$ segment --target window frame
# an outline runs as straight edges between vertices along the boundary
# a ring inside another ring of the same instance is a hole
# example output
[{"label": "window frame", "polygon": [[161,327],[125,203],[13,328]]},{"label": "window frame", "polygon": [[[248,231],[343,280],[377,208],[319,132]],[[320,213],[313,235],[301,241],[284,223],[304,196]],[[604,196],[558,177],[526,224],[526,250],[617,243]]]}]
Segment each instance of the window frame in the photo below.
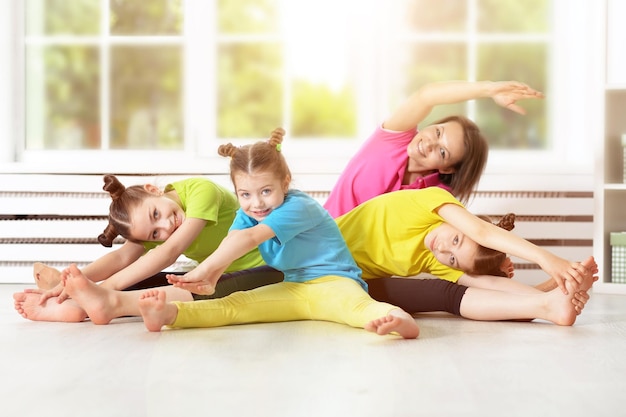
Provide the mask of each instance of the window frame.
[{"label": "window frame", "polygon": [[[207,122],[206,114],[216,114],[215,96],[210,93],[210,81],[199,85],[195,81],[202,77],[206,80],[215,80],[214,54],[199,54],[194,52],[201,48],[206,51],[207,33],[202,37],[189,36],[185,49],[186,72],[184,77],[185,89],[194,93],[185,95],[184,109],[197,109],[185,113],[185,149],[181,151],[134,151],[112,150],[88,151],[24,151],[24,99],[23,6],[20,0],[3,3],[4,8],[10,8],[9,13],[2,13],[0,54],[10,64],[0,69],[3,90],[12,92],[0,96],[0,120],[6,140],[0,141],[0,172],[15,173],[100,173],[104,172],[129,173],[216,174],[226,173],[228,168],[226,159],[211,154],[221,141],[209,139],[215,131],[215,117]],[[543,151],[490,151],[486,174],[510,173],[527,174],[544,174],[593,173],[593,159],[588,157],[590,141],[583,140],[595,132],[587,122],[586,110],[597,95],[588,87],[595,84],[587,81],[594,74],[584,66],[580,64],[593,48],[599,47],[590,43],[580,29],[593,4],[584,0],[554,0],[552,22],[554,30],[551,45],[550,81],[551,93],[545,98],[548,102],[549,132],[553,148]],[[295,175],[302,173],[338,174],[360,145],[389,112],[382,103],[387,103],[384,78],[386,71],[377,56],[384,56],[385,43],[377,40],[371,48],[362,46],[364,50],[359,53],[361,68],[372,68],[366,76],[357,76],[357,140],[335,141],[300,138],[295,142],[287,142],[283,148]],[[191,31],[201,23],[202,10],[210,12],[216,1],[187,0],[185,4],[194,9],[185,25],[185,31]],[[215,46],[216,33],[208,33],[209,39]],[[576,126],[571,120],[581,121]],[[289,116],[284,108],[283,115]]]}]

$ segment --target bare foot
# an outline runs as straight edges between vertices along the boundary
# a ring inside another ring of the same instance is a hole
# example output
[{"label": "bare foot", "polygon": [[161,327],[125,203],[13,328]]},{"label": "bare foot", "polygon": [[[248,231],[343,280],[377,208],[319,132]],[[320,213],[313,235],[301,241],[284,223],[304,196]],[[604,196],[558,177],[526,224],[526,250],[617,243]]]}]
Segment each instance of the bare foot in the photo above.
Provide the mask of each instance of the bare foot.
[{"label": "bare foot", "polygon": [[598,278],[593,275],[598,272],[598,267],[594,260],[591,256],[581,263],[587,268],[587,273],[584,278],[583,282],[580,286],[582,290],[576,292],[567,280],[565,284],[568,294],[564,295],[558,287],[547,293],[546,318],[551,321],[562,326],[571,326],[576,322],[576,318],[582,311],[590,297],[587,291]]},{"label": "bare foot", "polygon": [[581,308],[577,308],[572,302],[575,293],[572,291],[567,295],[563,294],[560,289],[557,288],[547,293],[549,295],[546,307],[546,319],[558,325],[566,326],[570,326],[574,324],[577,316]]},{"label": "bare foot", "polygon": [[365,330],[376,333],[380,335],[384,335],[395,332],[406,339],[416,339],[419,335],[419,328],[412,316],[400,309],[391,310],[390,314],[384,317],[373,320],[364,326]]},{"label": "bare foot", "polygon": [[166,302],[166,296],[165,292],[157,290],[149,290],[142,294],[139,300],[139,306],[146,328],[152,332],[159,332],[164,325],[170,325],[174,323],[177,313],[178,308],[174,305]]},{"label": "bare foot", "polygon": [[33,293],[20,292],[13,295],[15,310],[23,317],[30,320],[37,321],[70,322],[83,322],[87,317],[86,312],[71,299],[59,304],[55,297],[49,299],[42,305],[39,304],[41,294]]},{"label": "bare foot", "polygon": [[580,287],[580,290],[585,291],[589,290],[592,286],[594,282],[598,280],[598,278],[596,275],[598,272],[598,267],[593,256],[591,256],[585,260],[581,262],[583,266],[585,266],[588,272],[585,277]]},{"label": "bare foot", "polygon": [[74,263],[61,274],[65,288],[68,294],[77,304],[83,308],[88,316],[94,324],[107,324],[113,319],[119,317],[115,309],[117,305],[118,300],[114,292],[100,287],[84,276]]},{"label": "bare foot", "polygon": [[33,276],[35,280],[36,285],[41,289],[48,290],[53,288],[61,282],[61,273],[56,269],[39,262],[35,262],[33,266]]},{"label": "bare foot", "polygon": [[[592,277],[591,281],[585,279],[581,285],[581,289],[585,291],[589,289],[593,283],[599,279],[594,275],[598,273],[598,268],[594,258],[591,256],[585,260],[581,262],[587,269],[591,273]],[[536,285],[535,288],[541,290],[539,291],[548,292],[558,287],[556,282],[553,278],[549,278],[549,279],[541,283]]]}]

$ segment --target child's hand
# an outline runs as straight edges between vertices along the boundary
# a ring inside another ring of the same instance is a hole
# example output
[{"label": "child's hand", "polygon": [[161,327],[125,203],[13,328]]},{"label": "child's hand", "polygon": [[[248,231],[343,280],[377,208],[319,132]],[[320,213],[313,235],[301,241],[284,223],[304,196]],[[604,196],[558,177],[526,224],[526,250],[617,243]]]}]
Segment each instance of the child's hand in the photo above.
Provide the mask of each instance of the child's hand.
[{"label": "child's hand", "polygon": [[64,290],[63,282],[61,280],[56,286],[49,290],[42,290],[38,288],[36,289],[25,289],[24,292],[27,293],[35,293],[40,295],[39,305],[44,305],[47,300],[54,297],[58,297],[57,299],[57,303],[60,303],[69,297]]},{"label": "child's hand", "polygon": [[587,290],[590,285],[582,285],[586,282],[592,280],[592,274],[597,273],[597,265],[595,268],[596,272],[593,272],[595,263],[589,264],[589,268],[588,268],[580,262],[570,262],[553,255],[553,259],[548,264],[548,268],[543,269],[554,279],[557,285],[564,294],[570,294],[565,284],[566,281],[573,291]]},{"label": "child's hand", "polygon": [[506,257],[504,261],[502,263],[500,267],[501,271],[506,274],[506,277],[511,278],[513,278],[514,274],[514,265],[510,257]]},{"label": "child's hand", "polygon": [[166,274],[166,277],[169,283],[176,287],[189,291],[196,294],[207,295],[211,295],[215,293],[215,289],[216,283],[220,276],[215,277],[194,273],[197,270],[195,270],[183,275]]}]

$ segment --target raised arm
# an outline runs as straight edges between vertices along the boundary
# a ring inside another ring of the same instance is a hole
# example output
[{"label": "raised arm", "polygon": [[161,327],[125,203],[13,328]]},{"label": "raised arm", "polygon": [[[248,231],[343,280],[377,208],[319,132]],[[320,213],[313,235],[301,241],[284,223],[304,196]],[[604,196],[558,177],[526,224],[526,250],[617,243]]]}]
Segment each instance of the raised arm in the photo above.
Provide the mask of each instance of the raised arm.
[{"label": "raised arm", "polygon": [[483,246],[525,259],[538,264],[548,275],[555,279],[560,289],[567,294],[564,282],[567,279],[576,290],[583,281],[586,269],[580,262],[570,262],[514,234],[482,220],[472,214],[463,207],[453,204],[444,204],[438,209],[438,213],[445,221],[476,242]]},{"label": "raised arm", "polygon": [[543,94],[537,91],[523,83],[515,81],[501,81],[497,82],[487,81],[472,82],[462,81],[449,81],[426,84],[410,96],[383,124],[384,128],[397,131],[405,131],[417,127],[430,113],[433,108],[438,105],[457,103],[480,98],[491,98],[499,105],[521,114],[525,114],[525,110],[515,103],[520,99],[543,98]]},{"label": "raised arm", "polygon": [[197,267],[193,270],[184,275],[167,275],[168,281],[175,286],[197,294],[205,294],[209,295],[214,293],[216,284],[220,277],[229,265],[234,261],[257,247],[263,242],[275,236],[275,234],[269,226],[263,224],[259,224],[250,228],[239,230],[232,230],[222,242],[218,248]]}]

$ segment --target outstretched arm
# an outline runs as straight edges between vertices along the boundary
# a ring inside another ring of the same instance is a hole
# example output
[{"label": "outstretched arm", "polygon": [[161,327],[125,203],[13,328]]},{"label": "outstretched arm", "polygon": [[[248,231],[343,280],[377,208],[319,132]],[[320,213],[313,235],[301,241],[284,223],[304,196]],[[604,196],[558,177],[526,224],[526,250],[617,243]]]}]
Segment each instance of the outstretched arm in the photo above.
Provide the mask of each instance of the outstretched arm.
[{"label": "outstretched arm", "polygon": [[182,288],[194,293],[212,295],[215,291],[215,287],[220,277],[232,262],[244,255],[255,248],[263,242],[275,236],[275,234],[269,226],[263,224],[259,224],[251,228],[231,231],[221,243],[219,247],[196,268],[184,275],[167,275],[168,282],[177,287]]},{"label": "outstretched arm", "polygon": [[453,204],[444,204],[436,212],[448,223],[453,226],[466,236],[483,246],[525,259],[538,264],[548,275],[555,279],[560,289],[567,294],[564,281],[568,280],[575,289],[582,283],[587,270],[580,262],[570,262],[514,234],[482,220],[472,214],[463,207]]},{"label": "outstretched arm", "polygon": [[414,93],[384,122],[383,127],[394,131],[405,131],[416,127],[427,117],[436,105],[457,103],[480,98],[491,98],[499,105],[517,113],[525,114],[525,110],[515,102],[522,99],[543,98],[543,94],[537,91],[523,83],[515,81],[501,81],[497,82],[485,81],[476,82],[458,81],[450,81],[426,84]]},{"label": "outstretched arm", "polygon": [[[139,282],[144,279],[160,272],[165,268],[173,264],[198,236],[208,221],[197,218],[186,218],[179,228],[163,243],[137,259],[126,267],[106,279],[101,285],[105,288],[117,290],[121,290]],[[143,245],[134,244],[140,246],[143,252]]]}]

